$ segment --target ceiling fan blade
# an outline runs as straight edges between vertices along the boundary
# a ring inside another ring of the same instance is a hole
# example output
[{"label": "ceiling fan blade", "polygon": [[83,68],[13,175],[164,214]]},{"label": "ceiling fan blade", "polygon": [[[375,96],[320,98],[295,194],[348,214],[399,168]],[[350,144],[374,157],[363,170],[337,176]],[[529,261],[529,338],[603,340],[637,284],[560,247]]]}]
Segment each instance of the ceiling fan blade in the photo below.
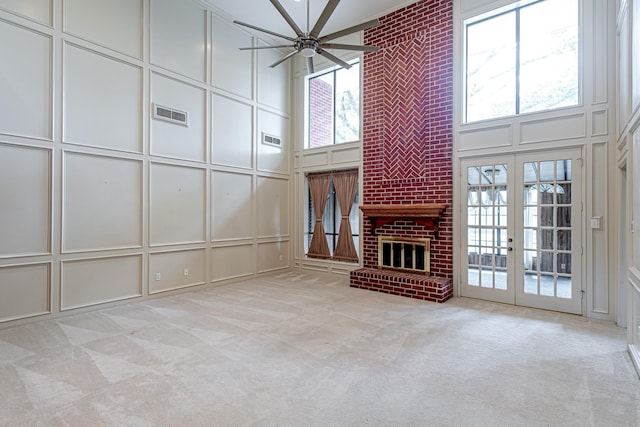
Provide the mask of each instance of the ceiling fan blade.
[{"label": "ceiling fan blade", "polygon": [[278,65],[282,63],[292,57],[298,53],[300,52],[296,50],[295,50],[286,55],[282,58],[274,63],[270,65],[270,68],[274,68]]},{"label": "ceiling fan blade", "polygon": [[334,49],[351,50],[369,52],[376,52],[380,49],[376,46],[369,46],[353,45],[341,44],[323,43],[319,46],[324,49]]},{"label": "ceiling fan blade", "polygon": [[370,21],[350,27],[334,33],[324,36],[319,39],[321,43],[348,35],[353,33],[371,28],[380,25],[380,22],[376,19]]},{"label": "ceiling fan blade", "polygon": [[305,35],[299,27],[279,2],[278,0],[270,0],[273,5],[278,11],[294,31],[298,37],[302,37]]},{"label": "ceiling fan blade", "polygon": [[240,50],[250,50],[267,49],[282,48],[295,47],[291,45],[276,45],[274,46],[266,46],[246,47],[242,47],[238,49]]},{"label": "ceiling fan blade", "polygon": [[265,29],[246,23],[240,21],[234,20],[233,22],[238,25],[240,25],[246,27],[265,33],[272,35],[291,41],[295,41],[295,38],[294,38],[277,33],[273,32],[269,30]]},{"label": "ceiling fan blade", "polygon": [[318,49],[316,52],[330,60],[346,69],[350,69],[351,65],[337,57],[333,55],[328,52],[321,49]]},{"label": "ceiling fan blade", "polygon": [[313,74],[314,72],[314,68],[313,59],[312,57],[308,57],[306,58],[307,70],[307,74]]},{"label": "ceiling fan blade", "polygon": [[309,35],[313,38],[317,38],[319,34],[322,30],[338,5],[341,0],[329,0],[318,20],[311,31]]}]

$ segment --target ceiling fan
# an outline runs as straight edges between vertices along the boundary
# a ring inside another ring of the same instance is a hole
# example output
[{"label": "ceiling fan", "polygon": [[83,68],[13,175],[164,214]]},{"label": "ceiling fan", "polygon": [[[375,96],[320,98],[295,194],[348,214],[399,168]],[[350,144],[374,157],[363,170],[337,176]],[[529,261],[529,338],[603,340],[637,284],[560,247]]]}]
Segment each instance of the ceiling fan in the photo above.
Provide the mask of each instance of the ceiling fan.
[{"label": "ceiling fan", "polygon": [[278,0],[270,0],[273,5],[295,33],[296,37],[287,36],[249,24],[235,20],[234,23],[249,28],[287,40],[293,44],[270,46],[244,47],[239,50],[268,49],[292,47],[294,50],[269,66],[273,68],[299,53],[306,58],[307,70],[309,74],[314,72],[313,56],[317,54],[322,56],[347,69],[352,66],[348,63],[328,52],[324,49],[332,49],[353,50],[367,52],[377,52],[379,47],[330,43],[329,41],[379,25],[379,21],[376,19],[323,36],[319,35],[341,0],[329,0],[313,28],[309,30],[309,0],[307,0],[307,31],[303,32],[287,12]]}]

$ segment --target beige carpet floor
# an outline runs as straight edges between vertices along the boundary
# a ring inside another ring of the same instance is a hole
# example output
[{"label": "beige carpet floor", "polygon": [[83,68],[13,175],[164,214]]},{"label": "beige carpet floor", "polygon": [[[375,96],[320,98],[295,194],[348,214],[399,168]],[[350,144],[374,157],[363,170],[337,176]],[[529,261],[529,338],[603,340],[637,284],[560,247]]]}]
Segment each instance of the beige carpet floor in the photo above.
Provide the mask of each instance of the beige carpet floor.
[{"label": "beige carpet floor", "polygon": [[640,383],[625,348],[625,331],[612,324],[579,317],[460,298],[441,305],[349,288],[348,279],[307,272],[287,272],[224,286],[146,301],[0,330],[0,426],[636,426],[640,425]]}]

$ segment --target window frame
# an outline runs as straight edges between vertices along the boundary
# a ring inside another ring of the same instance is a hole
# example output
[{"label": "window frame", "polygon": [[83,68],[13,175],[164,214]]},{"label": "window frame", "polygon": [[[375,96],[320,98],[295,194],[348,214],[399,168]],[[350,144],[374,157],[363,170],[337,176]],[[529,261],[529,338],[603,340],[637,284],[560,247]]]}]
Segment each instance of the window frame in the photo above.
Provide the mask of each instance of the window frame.
[{"label": "window frame", "polygon": [[[583,80],[584,56],[583,51],[584,35],[583,0],[576,0],[578,9],[577,23],[578,27],[577,54],[577,100],[576,104],[532,111],[520,112],[521,107],[520,102],[520,38],[519,17],[521,10],[546,0],[526,0],[522,1],[514,1],[510,4],[462,19],[461,35],[462,57],[461,82],[461,109],[460,120],[462,125],[466,125],[530,115],[575,108],[583,106]],[[468,44],[468,33],[469,27],[510,13],[516,13],[515,58],[515,80],[514,84],[515,112],[511,114],[472,120],[468,120],[468,101],[469,97],[468,88],[469,83],[468,74],[469,59]]]},{"label": "window frame", "polygon": [[[325,228],[325,233],[331,257],[322,261],[341,262],[346,262],[350,264],[359,263],[362,257],[360,246],[361,239],[360,214],[359,208],[361,201],[360,183],[358,183],[358,189],[352,202],[352,207],[350,212],[351,230],[351,238],[354,239],[354,244],[359,260],[351,262],[342,260],[333,259],[337,244],[340,226],[341,214],[336,192],[332,178],[323,215],[323,226],[325,223],[325,213],[330,212],[330,217],[331,229]],[[315,214],[307,177],[305,174],[304,181],[305,200],[303,218],[304,218],[303,237],[303,243],[302,245],[304,257],[318,261],[320,259],[307,256],[308,249],[315,230],[311,230],[315,227]],[[311,173],[327,173],[333,170],[315,171]],[[360,173],[359,169],[352,168],[358,170],[358,174]]]},{"label": "window frame", "polygon": [[[310,150],[325,149],[339,145],[358,143],[362,140],[362,82],[363,78],[362,69],[362,59],[357,57],[346,61],[349,65],[359,65],[358,88],[359,93],[358,108],[358,136],[355,140],[336,143],[336,122],[335,118],[336,114],[336,80],[337,72],[346,68],[337,65],[309,74],[304,77],[304,133],[303,150]],[[333,74],[332,123],[332,133],[331,137],[332,143],[315,147],[310,147],[311,138],[310,111],[310,80],[323,76],[328,74]]]}]

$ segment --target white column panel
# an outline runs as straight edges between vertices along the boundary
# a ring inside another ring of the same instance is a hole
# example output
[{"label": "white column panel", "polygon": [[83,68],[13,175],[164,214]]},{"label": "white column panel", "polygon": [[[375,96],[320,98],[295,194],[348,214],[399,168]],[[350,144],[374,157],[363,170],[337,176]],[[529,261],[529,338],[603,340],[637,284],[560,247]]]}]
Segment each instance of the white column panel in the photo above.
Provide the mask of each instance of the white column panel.
[{"label": "white column panel", "polygon": [[142,295],[142,259],[141,255],[66,261],[62,261],[61,286],[61,310],[65,310],[135,297]]},{"label": "white column panel", "polygon": [[252,51],[240,51],[239,47],[252,47],[252,37],[243,31],[213,14],[212,59],[211,69],[212,74],[211,79],[212,85],[245,98],[252,98],[252,84],[253,68]]},{"label": "white column panel", "polygon": [[51,311],[50,302],[50,264],[37,264],[32,265],[0,267],[0,322],[48,313]]},{"label": "white column panel", "polygon": [[205,191],[206,186],[204,169],[152,163],[150,173],[150,242],[151,246],[205,242]]},{"label": "white column panel", "polygon": [[289,268],[289,242],[272,242],[270,243],[260,243],[258,247],[258,272],[265,272],[280,269]]},{"label": "white column panel", "polygon": [[112,49],[137,58],[142,58],[142,0],[64,0],[64,31],[69,33]]},{"label": "white column panel", "polygon": [[0,144],[0,183],[5,184],[0,186],[0,257],[50,253],[51,249],[50,245],[51,233],[51,154],[50,150]]},{"label": "white column panel", "polygon": [[152,118],[151,125],[151,154],[155,155],[202,162],[206,162],[206,122],[205,118],[206,96],[206,90],[157,74],[153,72],[151,82],[151,97],[152,103],[188,113],[188,126]]},{"label": "white column panel", "polygon": [[158,0],[151,0],[151,21],[150,25],[151,35],[151,63],[199,81],[205,81],[206,69],[205,62],[207,37],[206,33],[206,12],[192,1]]},{"label": "white column panel", "polygon": [[524,144],[544,142],[557,141],[566,139],[583,138],[586,136],[586,117],[584,113],[560,116],[562,115],[558,114],[544,119],[522,121],[520,127],[520,144]]},{"label": "white column panel", "polygon": [[617,81],[618,87],[617,96],[617,115],[618,119],[617,126],[618,131],[617,136],[619,136],[629,120],[631,108],[631,79],[630,72],[631,68],[630,47],[630,37],[631,31],[629,27],[630,21],[628,9],[625,10],[620,20],[620,25],[618,35],[618,53],[617,58],[618,62],[617,71]]},{"label": "white column panel", "polygon": [[593,26],[592,24],[593,49],[592,53],[593,57],[593,103],[595,104],[608,102],[609,98],[608,90],[609,84],[609,49],[610,47],[608,34],[613,30],[608,27],[609,19],[605,18],[608,14],[610,9],[608,5],[610,2],[593,0],[594,13]]},{"label": "white column panel", "polygon": [[63,88],[64,94],[63,129],[65,142],[129,152],[142,152],[142,68],[72,45],[67,43],[64,50],[64,77]]},{"label": "white column panel", "polygon": [[[290,164],[290,153],[288,133],[289,131],[289,120],[278,115],[262,110],[258,110],[258,133],[257,137],[259,141],[257,145],[257,168],[261,171],[273,172],[285,174],[289,174]],[[281,146],[277,147],[262,143],[262,133],[266,133],[277,137],[281,139]]]},{"label": "white column panel", "polygon": [[46,25],[51,25],[51,12],[52,8],[51,4],[52,0],[0,0],[0,9],[4,9]]},{"label": "white column panel", "polygon": [[[258,102],[284,112],[289,112],[289,83],[290,63],[293,59],[288,60],[274,68],[270,68],[270,65],[282,58],[286,54],[277,49],[263,49],[257,51],[257,92]],[[259,45],[267,45],[264,43],[259,41]]]},{"label": "white column panel", "polygon": [[51,37],[22,27],[5,22],[0,20],[0,133],[14,134],[24,136],[48,139],[52,138],[52,79],[51,59],[52,42]]},{"label": "white column panel", "polygon": [[250,275],[254,273],[254,254],[253,245],[238,245],[240,246],[217,247],[212,249],[211,258],[212,281],[217,281]]},{"label": "white column panel", "polygon": [[289,234],[289,180],[264,177],[259,177],[257,190],[258,234],[259,237],[273,237],[287,235]]},{"label": "white column panel", "polygon": [[591,215],[601,218],[601,229],[587,228],[591,233],[592,260],[594,260],[590,265],[588,275],[592,281],[592,301],[591,310],[601,314],[610,314],[609,294],[610,286],[608,279],[608,264],[604,262],[597,262],[596,260],[606,260],[609,252],[607,234],[609,221],[607,217],[609,199],[607,195],[607,181],[608,159],[606,143],[593,143],[592,147],[593,171],[590,194],[592,206]]},{"label": "white column panel", "polygon": [[149,259],[149,294],[197,285],[205,283],[206,271],[205,273],[206,259],[205,250],[190,250],[184,251],[157,253],[150,254]]},{"label": "white column panel", "polygon": [[140,247],[142,243],[142,165],[141,161],[83,154],[65,151],[63,159],[63,217],[62,246],[63,252]]},{"label": "white column panel", "polygon": [[253,118],[251,106],[216,94],[212,94],[212,112],[211,151],[212,163],[222,165],[250,169],[253,164]]},{"label": "white column panel", "polygon": [[211,198],[211,240],[247,239],[253,237],[253,223],[252,219],[253,205],[253,176],[243,174],[228,172],[212,171]]},{"label": "white column panel", "polygon": [[632,111],[635,111],[640,105],[640,0],[627,0],[630,2],[632,11],[632,29],[631,56],[632,66],[631,70],[632,80],[631,84],[633,93],[632,98]]}]

